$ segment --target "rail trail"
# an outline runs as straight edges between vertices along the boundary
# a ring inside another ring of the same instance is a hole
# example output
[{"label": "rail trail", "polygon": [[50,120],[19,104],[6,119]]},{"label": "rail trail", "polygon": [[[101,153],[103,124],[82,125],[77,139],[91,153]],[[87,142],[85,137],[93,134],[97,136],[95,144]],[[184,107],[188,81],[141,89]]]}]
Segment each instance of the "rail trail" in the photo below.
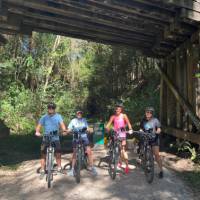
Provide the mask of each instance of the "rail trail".
[{"label": "rail trail", "polygon": [[[115,181],[111,180],[107,171],[106,164],[103,163],[99,169],[97,166],[98,176],[94,177],[87,171],[82,171],[81,183],[76,185],[75,179],[66,175],[56,175],[53,182],[53,186],[51,189],[47,189],[47,185],[45,180],[40,180],[36,171],[39,166],[39,160],[25,161],[22,166],[15,172],[0,171],[0,200],[32,200],[39,199],[58,200],[62,199],[81,200],[145,200],[190,200],[195,199],[192,192],[174,172],[165,168],[164,172],[165,174],[164,180],[158,179],[156,175],[153,184],[148,184],[145,179],[143,172],[135,160],[136,157],[131,155],[130,161],[131,165],[131,170],[130,174],[126,175],[122,173],[119,173]],[[94,153],[96,162],[94,163],[97,165],[100,157],[107,153],[103,150],[96,150]],[[63,165],[69,162],[70,155],[66,153],[63,157]]]}]

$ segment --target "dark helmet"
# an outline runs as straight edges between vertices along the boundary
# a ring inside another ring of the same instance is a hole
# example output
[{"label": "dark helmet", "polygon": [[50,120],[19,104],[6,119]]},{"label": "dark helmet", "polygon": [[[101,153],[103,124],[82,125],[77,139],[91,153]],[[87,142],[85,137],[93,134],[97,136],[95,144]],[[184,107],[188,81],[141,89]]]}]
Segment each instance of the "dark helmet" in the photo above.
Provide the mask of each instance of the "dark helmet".
[{"label": "dark helmet", "polygon": [[76,111],[76,114],[80,114],[79,113],[83,114],[83,111],[79,109],[79,110]]},{"label": "dark helmet", "polygon": [[119,107],[123,109],[124,107],[123,103],[119,103],[121,102],[117,103],[115,107],[117,107],[115,108]]},{"label": "dark helmet", "polygon": [[155,109],[152,107],[146,107],[145,112],[151,112],[153,115],[155,113]]},{"label": "dark helmet", "polygon": [[55,111],[56,107],[56,104],[52,102],[48,104],[47,107],[49,109],[54,109]]}]

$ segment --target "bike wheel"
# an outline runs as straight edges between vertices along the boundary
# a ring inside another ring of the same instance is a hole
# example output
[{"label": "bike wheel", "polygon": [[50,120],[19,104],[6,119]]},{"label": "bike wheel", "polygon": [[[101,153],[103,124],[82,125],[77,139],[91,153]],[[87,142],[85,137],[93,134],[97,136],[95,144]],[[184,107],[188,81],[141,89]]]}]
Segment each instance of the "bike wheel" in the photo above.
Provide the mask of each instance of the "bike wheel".
[{"label": "bike wheel", "polygon": [[145,154],[145,173],[146,179],[148,183],[152,183],[154,178],[154,160],[153,153],[151,148],[147,148]]},{"label": "bike wheel", "polygon": [[116,177],[117,165],[116,152],[115,151],[111,152],[111,153],[109,161],[109,169],[108,169],[110,177],[114,180]]},{"label": "bike wheel", "polygon": [[48,160],[47,165],[48,163],[47,168],[47,182],[48,188],[51,188],[51,182],[53,178],[52,170],[53,164],[53,157],[52,153],[48,153]]},{"label": "bike wheel", "polygon": [[80,183],[80,178],[81,164],[82,160],[81,162],[81,151],[80,149],[77,153],[77,157],[74,169],[75,173],[76,182],[79,183]]}]

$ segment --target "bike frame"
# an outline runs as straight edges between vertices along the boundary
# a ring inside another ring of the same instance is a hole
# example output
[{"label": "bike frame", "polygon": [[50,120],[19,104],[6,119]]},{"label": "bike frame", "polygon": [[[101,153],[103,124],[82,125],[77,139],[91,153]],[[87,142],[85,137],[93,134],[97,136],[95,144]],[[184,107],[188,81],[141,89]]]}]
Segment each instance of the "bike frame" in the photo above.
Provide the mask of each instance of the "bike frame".
[{"label": "bike frame", "polygon": [[55,132],[53,132],[49,133],[50,134],[44,136],[44,140],[47,145],[46,163],[46,168],[47,172],[46,179],[48,186],[49,189],[51,186],[51,181],[53,180],[53,176],[54,160],[55,149],[53,143],[55,143],[51,140],[54,138],[52,137],[56,135]]}]

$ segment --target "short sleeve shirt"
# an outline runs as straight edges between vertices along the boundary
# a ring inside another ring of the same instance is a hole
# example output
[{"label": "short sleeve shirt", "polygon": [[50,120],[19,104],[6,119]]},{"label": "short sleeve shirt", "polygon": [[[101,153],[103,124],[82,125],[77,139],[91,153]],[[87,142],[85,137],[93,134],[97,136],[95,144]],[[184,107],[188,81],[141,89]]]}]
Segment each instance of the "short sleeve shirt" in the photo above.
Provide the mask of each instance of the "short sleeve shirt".
[{"label": "short sleeve shirt", "polygon": [[[47,114],[41,117],[40,121],[39,119],[39,124],[43,126],[44,128],[45,135],[46,134],[48,135],[50,132],[55,131],[59,131],[60,125],[63,121],[62,117],[61,115],[56,113],[57,114],[52,115],[52,116]],[[52,139],[55,140],[59,140],[59,136],[56,136]]]},{"label": "short sleeve shirt", "polygon": [[149,121],[145,119],[142,120],[140,126],[141,129],[145,131],[153,130],[154,134],[158,128],[161,128],[161,125],[158,119],[157,118],[153,118],[149,120]]},{"label": "short sleeve shirt", "polygon": [[74,128],[79,129],[81,129],[85,127],[88,128],[88,124],[86,119],[84,118],[79,118],[81,119],[77,118],[73,118],[75,119],[72,119],[68,126],[68,129],[73,130]]}]

